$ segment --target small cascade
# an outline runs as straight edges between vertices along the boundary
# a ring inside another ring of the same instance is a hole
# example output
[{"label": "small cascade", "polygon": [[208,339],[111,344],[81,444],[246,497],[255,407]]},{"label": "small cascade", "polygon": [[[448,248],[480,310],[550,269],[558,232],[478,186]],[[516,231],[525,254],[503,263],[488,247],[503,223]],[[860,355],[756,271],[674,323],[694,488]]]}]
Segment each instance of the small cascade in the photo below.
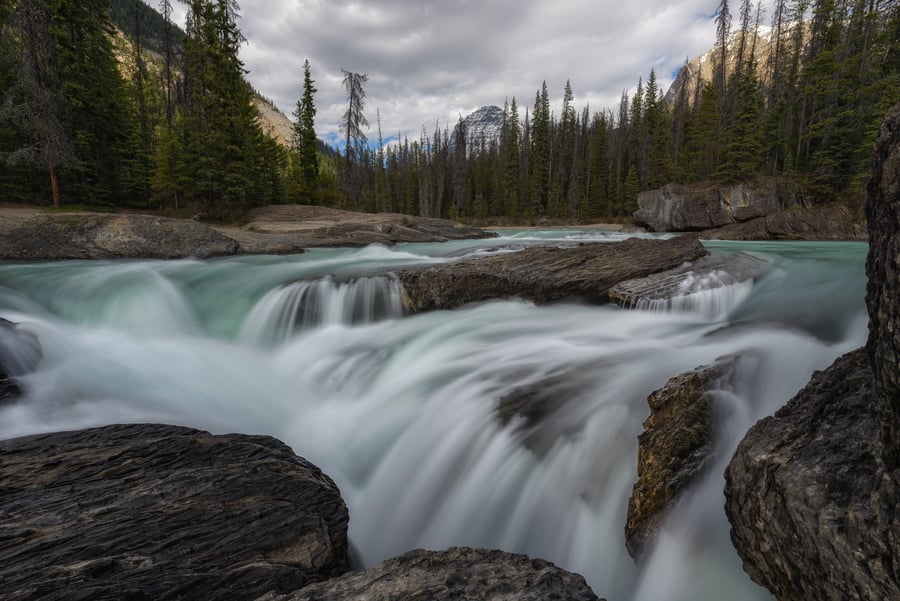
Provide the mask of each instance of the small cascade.
[{"label": "small cascade", "polygon": [[743,253],[726,255],[712,255],[670,271],[620,283],[610,291],[611,298],[624,307],[653,312],[687,312],[698,313],[710,319],[721,319],[749,297],[755,281],[765,273],[771,265],[768,261]]},{"label": "small cascade", "polygon": [[753,280],[748,280],[733,284],[726,284],[716,280],[711,274],[698,278],[689,277],[682,283],[683,289],[680,293],[667,298],[654,298],[638,297],[630,308],[652,312],[685,312],[696,313],[711,319],[721,318],[748,298],[753,288]]},{"label": "small cascade", "polygon": [[391,275],[386,276],[362,277],[343,282],[337,282],[330,276],[319,279],[293,282],[269,292],[255,306],[246,319],[239,338],[257,345],[278,345],[296,332],[328,324],[340,324],[349,325],[373,322],[404,315],[399,279]]}]

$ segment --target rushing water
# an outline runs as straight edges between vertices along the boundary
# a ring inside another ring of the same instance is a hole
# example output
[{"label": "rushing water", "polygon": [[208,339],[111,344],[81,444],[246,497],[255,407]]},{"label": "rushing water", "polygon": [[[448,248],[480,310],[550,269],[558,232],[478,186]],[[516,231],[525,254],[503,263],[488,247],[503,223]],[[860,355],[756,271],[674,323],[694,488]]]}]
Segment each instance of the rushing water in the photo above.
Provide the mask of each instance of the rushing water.
[{"label": "rushing water", "polygon": [[[753,285],[691,291],[691,302],[673,303],[666,312],[561,304],[539,308],[516,299],[404,318],[396,280],[383,275],[388,268],[453,260],[463,256],[510,251],[533,244],[619,239],[609,232],[507,232],[497,240],[312,251],[291,257],[247,257],[209,261],[62,262],[0,265],[0,314],[40,340],[44,356],[36,370],[23,377],[26,399],[0,410],[0,437],[121,422],[154,421],[278,436],[335,478],[351,510],[350,538],[364,563],[370,564],[416,547],[443,548],[453,545],[493,547],[543,557],[584,575],[597,593],[612,600],[758,600],[771,598],[744,575],[730,543],[723,508],[723,470],[743,432],[758,419],[773,412],[834,358],[865,343],[864,243],[709,243],[713,253],[748,252],[772,261],[773,267]],[[646,396],[675,375],[733,353],[741,354],[736,378],[721,390],[715,468],[682,497],[640,568],[625,553],[623,531],[627,502],[636,474],[637,436],[648,413]],[[556,407],[536,425],[516,416],[504,426],[497,416],[497,402],[535,390],[554,400]],[[20,340],[7,331],[0,339],[0,360],[9,364]]]}]

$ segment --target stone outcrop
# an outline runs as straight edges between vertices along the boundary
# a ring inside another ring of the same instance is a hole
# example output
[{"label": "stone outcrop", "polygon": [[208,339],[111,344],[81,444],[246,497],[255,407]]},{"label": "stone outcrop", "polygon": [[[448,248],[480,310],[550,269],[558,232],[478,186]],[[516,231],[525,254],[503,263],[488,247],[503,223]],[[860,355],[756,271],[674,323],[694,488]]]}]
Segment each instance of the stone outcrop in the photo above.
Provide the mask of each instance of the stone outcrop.
[{"label": "stone outcrop", "polygon": [[300,205],[274,205],[253,210],[250,224],[243,227],[207,225],[196,221],[135,214],[71,213],[46,214],[34,209],[6,209],[0,216],[0,259],[25,260],[98,259],[173,259],[190,257],[207,258],[240,254],[292,254],[313,247],[363,246],[376,243],[390,245],[402,242],[439,242],[451,240],[495,237],[496,234],[447,220],[422,218],[393,214],[367,214]]},{"label": "stone outcrop", "polygon": [[621,242],[586,244],[571,248],[535,247],[517,252],[405,270],[397,273],[402,284],[404,304],[410,312],[460,307],[465,304],[500,298],[522,298],[538,303],[546,303],[567,299],[579,299],[591,302],[605,302],[612,287],[625,280],[642,277],[672,268],[705,255],[706,251],[696,238],[684,236],[666,240],[629,239]]},{"label": "stone outcrop", "polygon": [[825,371],[815,374],[811,382],[774,416],[757,422],[739,445],[726,472],[726,510],[732,525],[732,539],[751,577],[774,593],[780,601],[900,599],[900,477],[900,440],[898,434],[900,319],[898,266],[900,262],[900,104],[888,116],[878,139],[867,207],[871,244],[867,264],[870,329],[867,347],[841,357]]},{"label": "stone outcrop", "polygon": [[795,207],[742,223],[737,223],[706,231],[701,234],[703,239],[720,240],[832,240],[836,241],[853,240],[865,240],[867,236],[867,226],[865,218],[846,206],[831,206],[807,208]]},{"label": "stone outcrop", "polygon": [[786,207],[780,195],[776,181],[770,178],[759,178],[752,182],[728,185],[692,185],[668,184],[658,189],[642,192],[637,196],[638,210],[634,214],[635,223],[657,231],[693,231],[709,229],[773,214]]},{"label": "stone outcrop", "polygon": [[284,254],[298,252],[305,248],[320,247],[358,247],[374,244],[392,245],[403,242],[442,242],[450,240],[490,238],[496,234],[448,220],[418,217],[389,213],[368,214],[306,205],[272,205],[251,211],[249,224],[243,228],[227,227],[218,228],[221,232],[240,242],[240,252],[248,254]]},{"label": "stone outcrop", "polygon": [[652,393],[647,399],[652,414],[643,422],[644,431],[638,436],[638,478],[629,501],[625,531],[627,548],[632,557],[639,559],[658,528],[683,491],[708,470],[714,457],[714,430],[718,398],[717,391],[732,390],[735,368],[740,359],[737,355],[720,358],[713,364],[672,378],[660,389]]},{"label": "stone outcrop", "polygon": [[294,454],[286,445],[270,437],[233,434],[218,436],[183,427],[154,425],[123,425],[0,441],[0,579],[6,600],[145,599],[253,599],[269,592],[286,593],[348,570],[347,510],[335,484],[315,466]]},{"label": "stone outcrop", "polygon": [[411,599],[426,599],[430,601],[454,601],[466,599],[476,599],[486,601],[542,601],[553,599],[572,601],[597,601],[596,597],[581,576],[567,572],[546,561],[500,551],[463,548],[450,548],[446,552],[416,550],[363,571],[353,572],[326,582],[314,584],[289,595],[268,594],[256,601],[337,601],[356,600],[377,601],[405,601]]},{"label": "stone outcrop", "polygon": [[238,251],[238,242],[207,226],[194,221],[138,215],[61,214],[44,216],[16,226],[0,234],[0,258],[17,260],[78,259],[149,258],[170,259],[190,257],[204,258],[232,255]]},{"label": "stone outcrop", "polygon": [[658,303],[671,303],[681,297],[757,279],[770,267],[770,262],[745,253],[734,253],[725,255],[712,255],[701,258],[687,265],[642,278],[621,282],[611,289],[609,295],[612,301],[624,307],[651,307]]}]

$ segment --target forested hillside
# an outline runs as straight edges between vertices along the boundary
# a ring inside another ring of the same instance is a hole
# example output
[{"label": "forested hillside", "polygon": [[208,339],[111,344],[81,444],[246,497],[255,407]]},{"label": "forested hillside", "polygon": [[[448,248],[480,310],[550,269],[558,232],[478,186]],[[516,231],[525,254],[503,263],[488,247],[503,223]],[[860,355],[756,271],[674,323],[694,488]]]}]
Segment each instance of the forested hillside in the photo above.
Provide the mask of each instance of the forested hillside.
[{"label": "forested hillside", "polygon": [[[560,107],[551,106],[546,85],[539,86],[532,103],[509,97],[499,140],[468,140],[464,125],[441,128],[389,145],[364,141],[365,74],[345,73],[350,109],[344,155],[324,154],[315,134],[314,65],[297,74],[299,97],[290,146],[279,145],[263,132],[238,53],[243,40],[233,0],[187,0],[186,32],[171,23],[171,0],[160,0],[157,11],[138,0],[0,0],[0,198],[38,203],[150,207],[218,220],[237,220],[251,207],[271,203],[295,202],[456,218],[502,217],[521,223],[546,216],[570,219],[626,218],[634,210],[637,192],[671,182],[731,182],[763,175],[780,177],[810,203],[853,202],[862,191],[875,132],[885,110],[900,98],[900,6],[893,0],[779,0],[765,23],[758,6],[745,0],[735,10],[725,1],[717,10],[717,37],[705,68],[686,78],[667,102],[652,70],[614,109],[576,108],[573,87],[567,83]],[[760,38],[767,40],[765,53],[758,48]]]}]

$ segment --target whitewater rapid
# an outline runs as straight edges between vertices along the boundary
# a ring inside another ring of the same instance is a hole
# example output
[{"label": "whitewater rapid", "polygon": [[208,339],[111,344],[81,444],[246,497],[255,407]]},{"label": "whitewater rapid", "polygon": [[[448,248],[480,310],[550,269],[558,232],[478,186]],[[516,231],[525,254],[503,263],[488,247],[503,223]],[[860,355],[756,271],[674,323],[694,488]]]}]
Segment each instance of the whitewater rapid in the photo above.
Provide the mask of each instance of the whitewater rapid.
[{"label": "whitewater rapid", "polygon": [[[441,549],[453,545],[492,547],[543,557],[585,576],[598,595],[613,600],[762,600],[771,596],[748,580],[729,541],[722,494],[724,467],[741,436],[757,419],[772,413],[806,383],[812,372],[864,343],[866,337],[864,243],[709,243],[712,252],[748,251],[774,264],[756,283],[692,292],[695,297],[664,312],[566,304],[539,307],[513,299],[453,310],[404,317],[396,279],[381,274],[393,268],[446,261],[540,243],[568,244],[621,238],[621,233],[573,231],[511,232],[496,240],[313,251],[291,257],[247,257],[207,261],[127,261],[0,264],[0,315],[39,338],[44,356],[36,371],[22,377],[25,399],[0,409],[0,438],[121,422],[155,421],[193,426],[217,432],[265,433],[279,437],[335,478],[350,509],[350,539],[364,564],[370,564],[417,547]],[[646,396],[673,376],[733,353],[741,357],[733,386],[721,391],[715,467],[680,499],[644,565],[637,567],[624,550],[626,504],[636,477],[637,436],[648,413]],[[517,416],[503,426],[497,404],[531,390],[549,391],[557,406],[537,425]]]}]

